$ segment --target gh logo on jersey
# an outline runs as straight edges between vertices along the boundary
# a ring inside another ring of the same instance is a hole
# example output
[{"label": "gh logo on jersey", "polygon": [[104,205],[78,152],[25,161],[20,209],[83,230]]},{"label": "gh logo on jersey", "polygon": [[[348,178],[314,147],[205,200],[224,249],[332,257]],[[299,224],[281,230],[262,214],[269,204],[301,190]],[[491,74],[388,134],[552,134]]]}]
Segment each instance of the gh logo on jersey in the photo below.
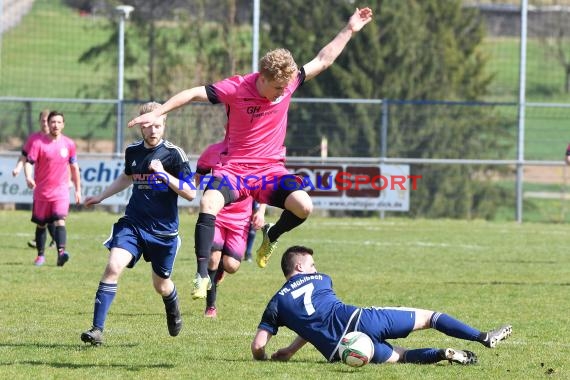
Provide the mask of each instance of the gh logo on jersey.
[{"label": "gh logo on jersey", "polygon": [[248,106],[246,110],[247,114],[252,115],[254,115],[260,111],[261,107],[259,106]]},{"label": "gh logo on jersey", "polygon": [[159,191],[167,191],[168,189],[169,180],[168,176],[164,173],[156,172],[158,173],[153,173],[148,176],[147,182],[149,186],[152,190]]}]

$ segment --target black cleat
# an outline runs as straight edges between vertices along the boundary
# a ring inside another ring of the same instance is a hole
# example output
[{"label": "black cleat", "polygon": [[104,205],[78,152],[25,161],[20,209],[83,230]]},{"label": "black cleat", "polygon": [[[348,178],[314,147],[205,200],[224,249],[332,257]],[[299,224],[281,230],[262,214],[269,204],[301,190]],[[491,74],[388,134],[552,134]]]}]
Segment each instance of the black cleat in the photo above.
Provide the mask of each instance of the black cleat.
[{"label": "black cleat", "polygon": [[35,240],[31,240],[27,242],[28,247],[31,248],[37,248],[37,245]]},{"label": "black cleat", "polygon": [[97,328],[94,327],[89,330],[82,333],[81,336],[81,340],[86,343],[89,343],[94,346],[98,346],[103,344],[103,335],[102,331]]},{"label": "black cleat", "polygon": [[167,310],[166,314],[167,324],[168,330],[170,335],[174,337],[179,334],[183,326],[183,321],[179,309],[178,305],[178,301],[176,299],[176,303],[173,311],[169,312]]},{"label": "black cleat", "polygon": [[488,331],[486,339],[482,342],[486,347],[491,348],[495,348],[498,342],[502,341],[508,338],[512,333],[512,325],[505,325],[496,329]]},{"label": "black cleat", "polygon": [[57,266],[64,266],[64,264],[68,261],[70,257],[68,253],[66,252],[62,252],[64,253],[58,254],[57,262]]}]

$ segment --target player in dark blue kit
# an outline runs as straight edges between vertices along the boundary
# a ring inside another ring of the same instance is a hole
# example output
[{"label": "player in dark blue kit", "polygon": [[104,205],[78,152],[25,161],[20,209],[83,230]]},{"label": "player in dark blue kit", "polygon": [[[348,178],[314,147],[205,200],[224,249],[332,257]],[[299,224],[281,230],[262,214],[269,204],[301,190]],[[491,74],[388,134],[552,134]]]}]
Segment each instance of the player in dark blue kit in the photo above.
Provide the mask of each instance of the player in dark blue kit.
[{"label": "player in dark blue kit", "polygon": [[371,363],[406,363],[429,364],[444,360],[464,364],[473,364],[478,360],[473,352],[448,348],[444,349],[430,348],[408,349],[391,345],[386,339],[406,338],[410,332],[423,329],[433,328],[449,336],[465,340],[475,341],[493,349],[498,342],[507,338],[512,333],[512,327],[507,325],[488,332],[482,332],[459,321],[446,314],[427,310],[411,308],[382,308],[378,307],[362,308],[342,303],[337,297],[332,288],[332,280],[328,275],[317,272],[313,258],[313,252],[310,248],[299,246],[292,246],[284,253],[281,262],[281,266],[287,281],[268,303],[251,346],[253,357],[258,360],[268,359],[265,348],[271,337],[277,334],[279,327],[285,326],[299,334],[290,345],[277,351],[271,355],[271,359],[286,361],[308,342],[314,345],[328,361],[339,361],[338,346],[341,339],[347,332],[360,331],[365,333],[373,340],[375,349]]},{"label": "player in dark blue kit", "polygon": [[[85,199],[85,206],[97,204],[109,197],[133,185],[133,191],[123,217],[114,224],[111,237],[103,244],[110,250],[108,262],[95,295],[93,324],[91,329],[82,333],[80,338],[84,342],[99,346],[103,341],[103,329],[108,311],[116,294],[118,279],[125,268],[134,266],[141,257],[151,262],[153,286],[162,297],[165,306],[168,331],[171,336],[177,336],[182,328],[182,319],[180,314],[177,290],[171,278],[174,263],[180,244],[178,233],[179,223],[177,201],[179,195],[190,201],[196,197],[196,189],[180,179],[185,178],[191,179],[191,170],[187,156],[182,149],[163,139],[166,115],[155,124],[141,128],[143,140],[127,147],[125,155],[125,168],[123,173],[107,188],[101,194]],[[159,103],[151,102],[141,106],[140,113],[144,114],[158,107]]]}]

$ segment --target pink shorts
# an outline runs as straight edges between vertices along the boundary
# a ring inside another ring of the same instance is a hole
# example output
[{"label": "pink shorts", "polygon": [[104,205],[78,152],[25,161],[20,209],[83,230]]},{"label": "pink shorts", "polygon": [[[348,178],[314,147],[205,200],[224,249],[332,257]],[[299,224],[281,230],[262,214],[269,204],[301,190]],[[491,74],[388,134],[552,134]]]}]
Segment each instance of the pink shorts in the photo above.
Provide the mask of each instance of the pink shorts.
[{"label": "pink shorts", "polygon": [[69,199],[59,199],[50,201],[46,200],[34,200],[33,204],[31,221],[39,225],[44,225],[59,220],[64,220],[67,216],[69,212]]},{"label": "pink shorts", "polygon": [[243,228],[227,228],[216,223],[214,239],[211,252],[221,251],[223,255],[229,256],[241,262],[245,253],[249,229],[249,224]]},{"label": "pink shorts", "polygon": [[216,167],[214,171],[213,176],[221,179],[221,183],[215,185],[212,187],[220,191],[220,187],[227,186],[230,190],[236,200],[241,200],[251,195],[257,202],[283,208],[285,199],[292,192],[298,190],[302,190],[302,181],[298,176],[291,174],[281,162],[269,163],[263,165],[243,164],[229,163]]}]

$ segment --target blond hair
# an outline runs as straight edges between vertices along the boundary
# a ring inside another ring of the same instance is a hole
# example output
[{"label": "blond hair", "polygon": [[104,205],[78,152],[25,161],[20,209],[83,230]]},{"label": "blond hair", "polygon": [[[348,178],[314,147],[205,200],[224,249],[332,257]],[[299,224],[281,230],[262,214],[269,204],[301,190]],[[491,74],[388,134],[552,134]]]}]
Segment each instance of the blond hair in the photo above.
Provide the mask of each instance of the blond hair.
[{"label": "blond hair", "polygon": [[50,113],[51,111],[49,109],[46,109],[42,110],[39,114],[39,121],[41,121],[43,117],[47,117]]},{"label": "blond hair", "polygon": [[270,81],[284,82],[289,81],[295,76],[298,71],[298,67],[291,54],[287,49],[279,48],[280,49],[275,49],[268,52],[261,58],[259,68],[260,66],[260,74]]}]

